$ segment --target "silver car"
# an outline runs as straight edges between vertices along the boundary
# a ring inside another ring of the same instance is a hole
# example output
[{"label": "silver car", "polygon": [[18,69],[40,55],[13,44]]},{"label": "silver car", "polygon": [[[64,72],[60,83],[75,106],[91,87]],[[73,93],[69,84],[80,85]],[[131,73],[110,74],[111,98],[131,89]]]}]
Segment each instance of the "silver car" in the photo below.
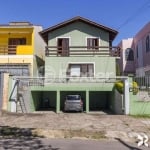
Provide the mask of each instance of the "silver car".
[{"label": "silver car", "polygon": [[81,111],[82,113],[83,109],[83,102],[80,95],[67,95],[66,98],[64,105],[64,111]]}]

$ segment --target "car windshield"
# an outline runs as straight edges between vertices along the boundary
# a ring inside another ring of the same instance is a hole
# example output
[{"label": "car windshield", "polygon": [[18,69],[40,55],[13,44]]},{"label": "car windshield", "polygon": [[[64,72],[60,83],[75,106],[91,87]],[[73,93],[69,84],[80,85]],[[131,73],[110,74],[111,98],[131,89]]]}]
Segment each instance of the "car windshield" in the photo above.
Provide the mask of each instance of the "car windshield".
[{"label": "car windshield", "polygon": [[65,98],[68,100],[80,100],[80,95],[69,95]]}]

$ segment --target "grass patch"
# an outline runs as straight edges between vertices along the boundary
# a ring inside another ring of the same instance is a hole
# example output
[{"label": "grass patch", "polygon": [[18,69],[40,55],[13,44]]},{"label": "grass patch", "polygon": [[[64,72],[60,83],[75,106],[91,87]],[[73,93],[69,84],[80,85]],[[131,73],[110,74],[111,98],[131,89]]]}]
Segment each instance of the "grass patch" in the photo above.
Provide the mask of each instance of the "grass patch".
[{"label": "grass patch", "polygon": [[140,114],[138,115],[130,115],[131,117],[136,118],[150,118],[150,115],[148,114]]}]

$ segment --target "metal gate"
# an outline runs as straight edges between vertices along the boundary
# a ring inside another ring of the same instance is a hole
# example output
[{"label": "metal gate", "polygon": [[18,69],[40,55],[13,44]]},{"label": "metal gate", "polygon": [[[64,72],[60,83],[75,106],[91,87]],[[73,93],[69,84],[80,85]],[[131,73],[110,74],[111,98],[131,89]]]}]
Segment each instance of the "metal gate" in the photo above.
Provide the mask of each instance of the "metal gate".
[{"label": "metal gate", "polygon": [[138,86],[138,90],[139,90],[137,95],[139,100],[142,101],[150,101],[150,76],[143,76],[141,77],[135,77],[134,76],[133,81],[137,82]]}]

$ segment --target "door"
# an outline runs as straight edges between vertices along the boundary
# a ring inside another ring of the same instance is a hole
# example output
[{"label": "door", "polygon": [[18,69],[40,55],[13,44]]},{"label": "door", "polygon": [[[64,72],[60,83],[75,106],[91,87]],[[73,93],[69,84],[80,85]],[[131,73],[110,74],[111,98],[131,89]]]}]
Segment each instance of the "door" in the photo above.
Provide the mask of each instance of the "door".
[{"label": "door", "polygon": [[58,38],[57,42],[58,50],[57,55],[64,56],[69,56],[69,38]]}]

